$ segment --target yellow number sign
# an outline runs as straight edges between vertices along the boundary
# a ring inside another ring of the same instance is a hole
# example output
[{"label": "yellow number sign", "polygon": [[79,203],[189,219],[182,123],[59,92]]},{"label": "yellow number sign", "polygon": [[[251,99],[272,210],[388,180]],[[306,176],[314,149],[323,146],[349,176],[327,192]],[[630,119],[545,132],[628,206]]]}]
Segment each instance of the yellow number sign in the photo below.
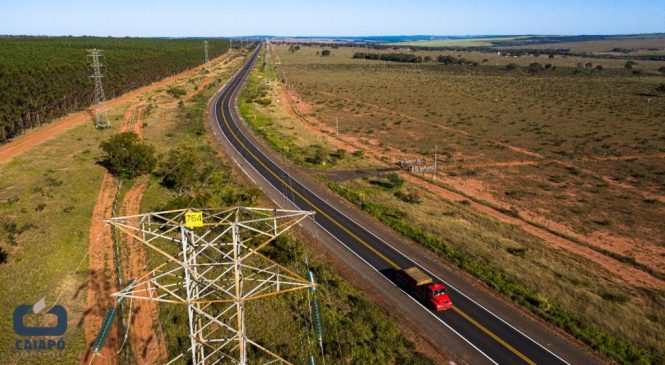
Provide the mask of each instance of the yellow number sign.
[{"label": "yellow number sign", "polygon": [[189,211],[185,213],[185,225],[187,228],[202,227],[203,225],[203,221],[202,212],[197,212]]}]

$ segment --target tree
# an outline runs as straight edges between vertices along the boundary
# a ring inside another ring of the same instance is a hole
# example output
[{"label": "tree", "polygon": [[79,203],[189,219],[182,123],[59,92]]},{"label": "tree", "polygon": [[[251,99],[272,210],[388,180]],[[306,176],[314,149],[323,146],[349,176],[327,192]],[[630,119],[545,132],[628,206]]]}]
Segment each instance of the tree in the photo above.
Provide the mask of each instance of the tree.
[{"label": "tree", "polygon": [[663,66],[659,68],[658,71],[659,72],[664,75],[665,75],[665,66]]},{"label": "tree", "polygon": [[506,66],[506,70],[512,71],[517,69],[518,67],[518,65],[514,63],[510,63]]},{"label": "tree", "polygon": [[135,132],[124,132],[115,135],[100,144],[100,147],[105,154],[105,163],[111,171],[111,172],[120,177],[129,179],[151,172],[154,168],[157,161],[154,147],[143,142]]},{"label": "tree", "polygon": [[[95,37],[37,37],[14,36],[0,38],[0,144],[29,128],[37,127],[67,114],[88,108],[93,96],[85,54],[87,49],[94,47],[103,49],[105,53],[105,77],[103,82],[107,97],[113,97],[192,67],[203,62],[200,39],[119,38]],[[209,40],[210,57],[216,57],[228,49],[228,40],[219,38]]]},{"label": "tree", "polygon": [[330,50],[327,50],[325,49],[321,51],[321,56],[326,57],[330,55],[331,54]]},{"label": "tree", "polygon": [[661,93],[665,94],[665,83],[658,85],[655,89],[655,90],[657,93]]},{"label": "tree", "polygon": [[158,174],[161,176],[163,185],[172,189],[178,189],[179,193],[192,190],[195,182],[199,179],[203,166],[201,160],[196,151],[192,148],[177,148],[169,151],[164,160],[160,165],[160,170]]},{"label": "tree", "polygon": [[624,66],[627,70],[629,70],[633,69],[634,66],[638,64],[636,62],[631,60],[632,61],[627,61]]},{"label": "tree", "polygon": [[597,65],[595,68],[596,72],[597,71],[599,72],[604,70],[602,69],[604,69],[602,65]]}]

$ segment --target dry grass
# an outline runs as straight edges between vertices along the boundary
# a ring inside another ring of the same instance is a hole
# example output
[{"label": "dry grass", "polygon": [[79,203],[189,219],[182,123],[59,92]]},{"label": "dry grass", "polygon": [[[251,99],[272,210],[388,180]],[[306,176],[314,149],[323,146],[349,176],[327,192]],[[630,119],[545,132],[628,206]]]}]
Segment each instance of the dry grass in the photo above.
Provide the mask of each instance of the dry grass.
[{"label": "dry grass", "polygon": [[[472,189],[474,185],[493,187],[491,199],[509,206],[515,204],[571,228],[580,235],[637,240],[640,246],[660,246],[665,240],[665,228],[656,222],[665,215],[665,207],[658,197],[665,197],[665,186],[662,182],[665,171],[665,97],[648,96],[663,78],[659,76],[634,76],[623,68],[623,60],[583,60],[606,63],[606,69],[600,72],[575,73],[576,62],[570,59],[553,59],[559,68],[531,75],[525,71],[510,72],[494,64],[492,60],[507,62],[494,54],[484,54],[490,61],[480,66],[445,66],[434,63],[406,64],[351,59],[354,49],[334,49],[330,57],[315,56],[318,48],[303,48],[292,55],[283,47],[276,47],[288,79],[312,107],[309,115],[332,127],[337,117],[343,135],[368,139],[400,153],[395,156],[431,156],[435,146],[439,147],[447,177],[453,183],[461,173],[473,194],[484,193]],[[534,161],[544,167],[506,168],[495,163]],[[518,191],[520,186],[529,186],[529,191],[516,199],[506,192]],[[665,270],[662,256],[649,263],[656,270]],[[468,59],[479,58],[483,54],[461,52],[461,56]],[[570,209],[594,213],[588,215],[572,214]],[[621,161],[594,161],[608,158],[629,158]],[[543,181],[556,174],[554,185]],[[610,224],[605,224],[603,215],[609,215]],[[650,68],[665,64],[655,62]]]},{"label": "dry grass", "polygon": [[[277,45],[282,80],[285,76],[309,107],[307,116],[331,128],[339,118],[340,132],[347,140],[372,142],[365,145],[377,155],[394,158],[432,155],[435,146],[439,147],[443,181],[482,200],[530,214],[556,229],[594,243],[605,242],[596,249],[619,253],[662,275],[665,271],[665,230],[660,223],[665,215],[665,205],[659,200],[665,193],[662,177],[665,172],[665,129],[665,98],[648,96],[663,78],[659,76],[635,76],[623,68],[624,61],[569,58],[523,57],[515,59],[479,52],[448,53],[480,62],[480,66],[445,66],[434,63],[408,64],[352,59],[353,53],[362,49],[334,48],[330,57],[316,56],[321,49],[304,47],[293,54]],[[628,284],[588,259],[549,247],[548,243],[525,234],[520,228],[500,223],[470,210],[464,205],[448,202],[431,192],[422,192],[422,204],[408,204],[365,180],[354,180],[341,186],[364,195],[367,200],[404,213],[405,219],[491,267],[496,268],[548,301],[619,338],[650,349],[659,363],[664,357],[662,305],[665,299],[662,289],[648,289]],[[523,70],[511,72],[504,69],[508,61],[526,65],[535,60],[542,63],[555,62],[558,69],[531,74]],[[605,69],[599,72],[576,72],[578,62],[601,63]],[[665,63],[640,62],[640,67],[653,71]],[[435,58],[440,52],[417,52]]]}]

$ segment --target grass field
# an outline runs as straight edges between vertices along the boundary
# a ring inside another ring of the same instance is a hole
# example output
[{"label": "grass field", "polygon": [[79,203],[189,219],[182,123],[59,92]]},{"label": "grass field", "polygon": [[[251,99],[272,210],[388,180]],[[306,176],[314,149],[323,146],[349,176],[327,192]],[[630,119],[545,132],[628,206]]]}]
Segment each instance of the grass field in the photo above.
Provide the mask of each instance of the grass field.
[{"label": "grass field", "polygon": [[[3,249],[8,252],[7,262],[0,265],[0,314],[2,318],[11,319],[14,308],[20,304],[35,304],[42,296],[46,298],[47,308],[57,303],[63,305],[68,312],[68,329],[63,337],[66,343],[66,351],[45,352],[35,355],[17,353],[14,349],[14,340],[22,339],[15,334],[10,320],[0,321],[0,358],[3,363],[25,362],[46,364],[55,362],[64,363],[75,363],[85,347],[85,339],[79,327],[85,303],[85,286],[87,279],[87,253],[88,233],[92,211],[97,195],[104,168],[96,164],[99,157],[98,143],[112,134],[113,130],[96,132],[92,123],[86,123],[0,166],[0,242]],[[122,117],[122,109],[117,109],[109,113],[115,125]]]},{"label": "grass field", "polygon": [[[294,235],[290,235],[278,241],[277,247],[267,251],[274,257],[302,273],[306,272],[305,257],[309,258],[309,268],[314,271],[320,286],[320,298],[322,305],[322,314],[326,335],[324,342],[326,353],[326,362],[344,364],[370,363],[403,364],[432,364],[431,360],[417,351],[413,343],[406,339],[390,315],[363,297],[361,293],[332,270],[320,255],[316,254]],[[313,344],[309,328],[308,309],[303,292],[248,304],[248,335],[255,340],[277,350],[279,354],[296,363],[306,363],[308,354],[316,355],[317,349]],[[206,130],[203,112],[209,99],[220,86],[212,84],[181,107],[161,108],[146,119],[149,126],[164,121],[181,121],[160,124],[159,129],[154,129],[146,137],[154,142],[159,151],[165,152],[175,148],[190,147],[198,150],[200,158],[219,166],[224,170],[229,170],[230,161],[216,153],[215,143],[210,136],[200,132]],[[174,356],[182,352],[187,346],[186,312],[183,306],[171,305],[160,311],[160,321],[165,327],[164,332],[169,334],[167,340],[170,355]],[[142,211],[152,211],[162,209],[171,201],[179,197],[178,193],[159,184],[155,177],[147,190],[142,203]],[[239,196],[250,188],[232,179],[217,188],[223,191],[236,191]],[[261,197],[260,205],[270,205],[268,201]],[[149,255],[149,260],[159,260],[159,255]],[[250,94],[256,85],[255,80],[249,86]],[[199,191],[196,196],[206,195],[205,191]]]},{"label": "grass field", "polygon": [[[63,305],[69,313],[65,351],[20,354],[14,350],[15,335],[10,321],[0,321],[0,363],[77,363],[87,347],[81,323],[86,303],[88,237],[92,212],[105,170],[98,162],[103,156],[98,144],[117,132],[129,103],[110,111],[113,129],[97,132],[91,123],[76,127],[0,166],[0,246],[7,255],[0,265],[0,316],[10,319],[17,304],[33,304],[44,296],[48,306],[57,303]],[[258,196],[256,190],[239,183],[232,175],[226,161],[218,154],[214,143],[206,133],[204,114],[208,100],[240,64],[240,57],[230,65],[216,65],[210,73],[201,70],[182,80],[131,101],[145,107],[141,117],[142,133],[147,143],[154,145],[161,159],[174,148],[191,147],[200,159],[217,167],[226,179],[206,188],[214,192],[197,190],[195,204],[202,201],[233,204]],[[362,296],[360,292],[331,270],[320,255],[308,251],[311,269],[315,271],[321,287],[322,314],[327,333],[325,340],[326,360],[331,363],[433,364],[432,360],[418,352],[414,344],[408,340],[390,315]],[[250,307],[250,335],[269,347],[296,361],[304,360],[313,347],[308,344],[307,304],[299,296],[263,303],[271,307]],[[152,322],[151,334],[164,337],[169,359],[188,347],[186,313],[183,306],[164,306],[159,311],[159,322]],[[163,185],[159,175],[148,176],[140,211],[156,210],[183,199],[178,192]],[[133,347],[135,333],[130,333],[130,339],[119,356],[126,361],[158,349],[151,347]],[[287,249],[310,250],[298,239],[287,237],[273,254],[278,255]],[[124,239],[119,239],[121,272],[125,272],[130,258]],[[137,181],[125,180],[118,195],[119,203],[137,185]],[[270,332],[259,332],[256,327],[270,322]],[[302,256],[292,265],[304,271]],[[155,264],[157,258],[149,253],[146,260]],[[30,318],[27,323],[32,325],[38,318]],[[300,318],[293,321],[294,309]]]},{"label": "grass field", "polygon": [[[280,141],[289,141],[297,130],[300,145],[320,143],[323,136],[333,148],[363,149],[368,159],[388,164],[403,158],[425,157],[431,161],[436,146],[439,154],[438,184],[490,208],[570,239],[570,244],[591,248],[617,263],[653,275],[651,282],[627,281],[589,257],[557,248],[546,241],[525,233],[521,227],[478,213],[468,201],[443,198],[436,188],[407,180],[401,193],[384,189],[380,176],[337,182],[330,187],[393,228],[424,245],[604,353],[624,363],[662,363],[665,353],[662,343],[665,262],[665,231],[660,223],[665,215],[663,176],[665,172],[665,118],[665,98],[653,94],[654,88],[664,80],[654,72],[664,63],[639,63],[644,72],[640,77],[623,68],[625,60],[600,60],[536,57],[507,58],[490,52],[416,52],[419,56],[446,54],[479,62],[479,66],[443,65],[433,62],[409,64],[353,59],[352,54],[363,49],[331,48],[331,56],[320,57],[321,47],[304,47],[293,53],[283,46],[274,46],[280,80],[289,82],[304,118],[291,116],[291,123],[266,128],[281,131]],[[509,72],[504,66],[513,62],[526,66],[533,61],[555,63],[558,68],[533,74],[524,69]],[[579,62],[603,62],[602,72],[579,71]],[[252,110],[263,110],[265,120],[281,113],[253,103]],[[255,72],[253,78],[274,77],[274,71]],[[331,133],[339,121],[340,139]],[[427,236],[445,238],[420,241]],[[317,128],[302,128],[310,123]],[[335,165],[329,169],[345,170]]]},{"label": "grass field", "polygon": [[[435,145],[439,148],[444,179],[464,184],[470,191],[477,187],[477,193],[491,193],[491,199],[509,206],[520,205],[547,219],[564,224],[584,236],[622,238],[630,231],[631,247],[645,261],[655,254],[654,269],[664,270],[665,261],[661,255],[665,232],[657,222],[665,207],[657,197],[665,195],[662,177],[665,172],[665,132],[662,128],[665,112],[665,97],[653,94],[656,86],[664,80],[662,76],[634,76],[609,59],[604,71],[596,73],[576,73],[576,67],[554,59],[558,69],[534,74],[522,71],[511,72],[489,61],[486,66],[446,66],[432,62],[414,65],[351,59],[354,49],[337,49],[330,58],[316,56],[316,49],[305,48],[293,54],[277,47],[287,78],[310,106],[309,115],[331,128],[338,119],[341,134],[358,139],[365,139],[384,149],[387,157],[395,158],[419,156],[432,157]],[[522,193],[519,187],[534,187]],[[586,214],[571,214],[571,209],[579,211]],[[462,54],[466,59],[480,56]],[[601,212],[595,206],[604,206]]]}]

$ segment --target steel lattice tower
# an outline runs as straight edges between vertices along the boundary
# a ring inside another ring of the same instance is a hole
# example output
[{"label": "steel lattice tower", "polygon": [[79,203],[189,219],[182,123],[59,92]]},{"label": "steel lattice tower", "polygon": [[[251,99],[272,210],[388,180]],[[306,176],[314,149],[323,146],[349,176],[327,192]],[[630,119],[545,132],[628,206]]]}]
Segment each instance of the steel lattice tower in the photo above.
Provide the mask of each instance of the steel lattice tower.
[{"label": "steel lattice tower", "polygon": [[[105,221],[143,243],[165,260],[160,264],[128,286],[113,294],[117,297],[138,299],[186,305],[188,314],[190,345],[189,351],[194,365],[229,363],[242,365],[259,363],[264,364],[292,364],[279,356],[247,337],[245,322],[245,303],[251,301],[301,289],[313,288],[314,284],[298,274],[272,260],[259,252],[277,237],[313,213],[306,211],[236,207],[223,210],[213,210],[207,209],[192,211],[184,209],[113,218]],[[181,354],[169,363],[185,356]]]},{"label": "steel lattice tower", "polygon": [[102,75],[101,69],[103,66],[100,60],[102,56],[102,51],[97,49],[88,50],[88,55],[91,59],[91,66],[93,73],[90,77],[94,80],[94,94],[95,116],[95,125],[97,129],[110,128],[111,126],[106,110],[104,110],[103,105],[106,101],[102,83],[103,73]]},{"label": "steel lattice tower", "polygon": [[207,63],[209,62],[208,47],[208,42],[206,39],[204,42],[204,55],[205,63]]}]

